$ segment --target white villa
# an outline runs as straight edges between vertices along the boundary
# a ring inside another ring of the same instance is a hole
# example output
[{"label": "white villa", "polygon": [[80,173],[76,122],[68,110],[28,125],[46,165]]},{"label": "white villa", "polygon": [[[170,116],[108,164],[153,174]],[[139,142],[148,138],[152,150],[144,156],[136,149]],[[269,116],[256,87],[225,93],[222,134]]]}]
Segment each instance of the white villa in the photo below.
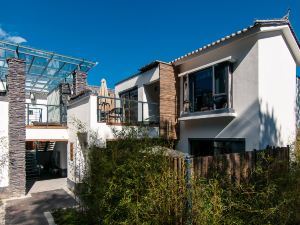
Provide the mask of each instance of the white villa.
[{"label": "white villa", "polygon": [[[178,140],[177,150],[193,155],[203,156],[256,150],[271,146],[284,146],[292,144],[295,140],[297,119],[297,103],[296,66],[300,66],[300,44],[287,18],[275,20],[257,20],[250,26],[196,50],[170,62],[155,61],[139,69],[138,73],[115,84],[114,91],[106,89],[104,80],[101,85],[102,89],[88,87],[86,80],[88,73],[97,63],[4,42],[0,42],[0,184],[0,195],[9,196],[23,196],[33,182],[40,179],[50,179],[58,177],[66,177],[70,188],[80,180],[84,150],[89,143],[90,137],[96,135],[99,144],[105,146],[106,142],[115,139],[114,130],[120,130],[126,126],[134,127],[141,126],[146,127],[150,137],[159,137]],[[78,131],[84,135],[78,138]]]}]

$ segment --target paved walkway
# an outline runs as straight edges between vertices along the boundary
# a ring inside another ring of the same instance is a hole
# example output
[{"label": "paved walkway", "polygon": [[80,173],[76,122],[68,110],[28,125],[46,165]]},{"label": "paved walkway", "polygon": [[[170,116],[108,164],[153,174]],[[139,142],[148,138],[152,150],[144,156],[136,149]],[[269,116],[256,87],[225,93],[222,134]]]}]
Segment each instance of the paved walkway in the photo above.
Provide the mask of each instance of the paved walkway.
[{"label": "paved walkway", "polygon": [[33,193],[43,192],[48,191],[60,189],[67,189],[67,178],[59,178],[57,179],[52,179],[48,180],[36,181],[29,191],[27,195],[31,195]]},{"label": "paved walkway", "polygon": [[44,215],[44,211],[50,211],[56,208],[60,208],[69,207],[75,206],[76,202],[66,191],[62,189],[57,189],[59,190],[54,190],[35,193],[31,193],[31,197],[27,197],[22,199],[11,200],[6,202],[6,211],[5,220],[7,225],[15,225],[19,224],[26,225],[47,225],[48,223]]}]

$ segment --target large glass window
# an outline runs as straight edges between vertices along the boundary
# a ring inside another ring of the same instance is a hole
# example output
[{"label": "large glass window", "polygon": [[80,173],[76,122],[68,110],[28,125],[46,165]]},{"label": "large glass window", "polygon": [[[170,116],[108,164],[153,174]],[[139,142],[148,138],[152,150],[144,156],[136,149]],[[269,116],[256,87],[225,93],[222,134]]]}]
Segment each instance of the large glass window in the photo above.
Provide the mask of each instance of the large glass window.
[{"label": "large glass window", "polygon": [[137,87],[119,94],[120,98],[123,99],[123,103],[124,117],[124,122],[131,123],[135,121],[138,121],[138,91]]},{"label": "large glass window", "polygon": [[[183,89],[184,97],[183,95],[185,105],[187,104],[185,99],[187,98],[187,94],[188,92],[189,98],[188,96],[189,111],[191,112],[208,111],[218,109],[228,108],[228,92],[229,68],[230,64],[227,62],[225,63],[221,63],[205,69],[192,73],[183,79],[184,91]],[[188,79],[188,86],[185,84]],[[187,87],[189,91],[187,92]]]},{"label": "large glass window", "polygon": [[245,139],[191,139],[189,140],[190,146],[190,154],[194,156],[211,156],[221,154],[240,153],[245,151]]},{"label": "large glass window", "polygon": [[212,94],[212,68],[207,68],[209,69],[202,70],[197,72],[190,75],[189,79],[189,83],[191,110],[192,112],[197,111],[202,111],[211,110],[213,109]]}]

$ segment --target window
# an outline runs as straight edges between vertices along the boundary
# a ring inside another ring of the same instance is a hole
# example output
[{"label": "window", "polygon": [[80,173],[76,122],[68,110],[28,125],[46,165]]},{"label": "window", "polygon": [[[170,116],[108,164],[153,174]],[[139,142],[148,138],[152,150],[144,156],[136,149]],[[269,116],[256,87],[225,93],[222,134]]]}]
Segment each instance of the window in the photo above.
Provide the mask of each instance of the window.
[{"label": "window", "polygon": [[136,122],[138,119],[138,91],[137,87],[134,88],[129,90],[121,93],[119,94],[120,98],[124,100],[122,104],[123,104],[124,114],[124,122],[129,123]]},{"label": "window", "polygon": [[245,151],[245,139],[234,138],[232,139],[191,139],[189,140],[190,148],[190,154],[194,156],[210,156],[222,154],[236,153],[240,153]]},{"label": "window", "polygon": [[121,99],[125,99],[136,100],[137,102],[138,98],[138,90],[136,87],[134,88],[120,93],[119,95]]},{"label": "window", "polygon": [[210,67],[205,69],[194,72],[183,78],[183,95],[184,110],[187,111],[186,109],[187,101],[189,106],[188,109],[189,112],[197,112],[228,108],[229,96],[228,95],[229,91],[230,67],[230,62],[225,62]]}]

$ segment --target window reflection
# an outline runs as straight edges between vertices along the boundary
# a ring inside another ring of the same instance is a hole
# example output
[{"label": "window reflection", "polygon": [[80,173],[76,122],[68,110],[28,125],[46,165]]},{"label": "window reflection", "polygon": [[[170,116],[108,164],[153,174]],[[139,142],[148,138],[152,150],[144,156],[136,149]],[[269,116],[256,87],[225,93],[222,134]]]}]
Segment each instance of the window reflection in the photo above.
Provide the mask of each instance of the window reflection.
[{"label": "window reflection", "polygon": [[[188,78],[186,77],[183,79],[184,107],[185,112],[187,104],[190,112],[208,111],[212,110],[228,108],[228,85],[229,63],[227,62],[225,63],[221,63],[213,66],[193,73],[188,75]],[[187,99],[187,93],[188,93],[188,102]],[[188,80],[188,85],[186,85],[187,81]],[[189,91],[187,91],[187,87]]]}]

